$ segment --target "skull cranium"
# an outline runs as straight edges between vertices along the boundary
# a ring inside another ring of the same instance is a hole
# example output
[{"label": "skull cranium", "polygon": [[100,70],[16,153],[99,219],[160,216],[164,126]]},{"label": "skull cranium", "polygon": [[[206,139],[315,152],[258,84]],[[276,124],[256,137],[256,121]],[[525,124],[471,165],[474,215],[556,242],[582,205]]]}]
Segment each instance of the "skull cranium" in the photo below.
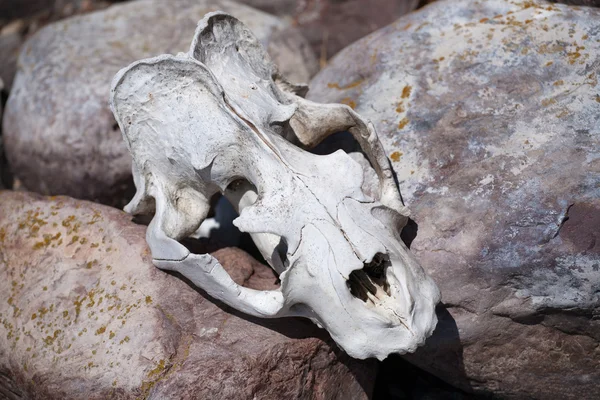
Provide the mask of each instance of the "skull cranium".
[{"label": "skull cranium", "polygon": [[[155,265],[162,269],[178,271],[210,295],[247,314],[262,317],[305,316],[328,330],[332,337],[347,353],[356,358],[376,357],[382,359],[391,353],[412,352],[431,334],[437,321],[434,309],[441,295],[431,278],[427,276],[398,236],[408,217],[394,181],[392,171],[373,126],[348,107],[340,104],[317,104],[300,97],[306,88],[291,84],[281,77],[254,35],[239,20],[222,12],[208,13],[199,24],[189,52],[141,60],[120,71],[113,81],[110,104],[133,158],[133,171],[137,193],[125,210],[132,213],[156,212],[146,232]],[[194,233],[208,214],[210,197],[220,192],[239,210],[239,217],[233,222],[242,232],[248,232],[271,267],[280,275],[281,288],[270,291],[258,291],[236,285],[213,256],[192,254],[178,241]],[[292,139],[310,148],[329,135],[343,130],[352,133],[368,158],[357,161],[341,150],[324,156],[312,154],[291,143]],[[377,193],[367,193],[364,177],[370,173],[378,177]]]}]

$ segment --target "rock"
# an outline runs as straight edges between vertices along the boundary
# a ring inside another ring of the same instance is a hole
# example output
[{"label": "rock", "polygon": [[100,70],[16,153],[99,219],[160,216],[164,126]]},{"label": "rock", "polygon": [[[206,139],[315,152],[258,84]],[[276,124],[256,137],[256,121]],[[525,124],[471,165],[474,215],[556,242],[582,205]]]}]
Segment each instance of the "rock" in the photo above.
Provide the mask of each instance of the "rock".
[{"label": "rock", "polygon": [[600,125],[598,121],[600,106],[600,10],[537,2],[481,1],[454,0],[436,2],[376,32],[342,51],[312,82],[308,97],[319,102],[345,102],[375,123],[396,172],[405,201],[412,210],[417,232],[411,248],[439,285],[446,308],[440,308],[438,329],[426,346],[408,359],[421,367],[468,392],[491,393],[504,398],[531,398],[600,399]]},{"label": "rock", "polygon": [[394,21],[401,16],[415,9],[420,2],[416,0],[319,0],[315,1],[293,0],[281,0],[277,1],[265,0],[240,0],[244,3],[272,14],[290,19],[293,23],[308,40],[314,52],[324,65],[327,60],[349,44]]},{"label": "rock", "polygon": [[[181,280],[154,267],[144,238],[145,227],[131,222],[131,217],[120,211],[96,204],[64,197],[47,198],[29,193],[0,191],[0,394],[9,398],[68,399],[138,398],[159,399],[223,398],[234,399],[300,398],[305,399],[364,399],[370,396],[376,364],[353,360],[338,351],[310,321],[297,319],[261,320],[247,318],[220,304],[216,304]],[[277,280],[269,268],[255,261],[239,249],[222,249],[213,253],[237,281],[256,288],[272,288]]]},{"label": "rock", "polygon": [[286,23],[272,16],[229,1],[187,0],[168,2],[157,0],[144,0],[112,6],[107,10],[65,20],[45,27],[29,40],[21,53],[18,72],[5,110],[4,133],[8,159],[15,174],[28,189],[47,194],[66,194],[79,198],[95,199],[102,202],[118,204],[126,190],[132,187],[129,154],[108,105],[110,83],[116,72],[136,60],[160,54],[187,51],[197,23],[207,12],[221,9],[238,17],[251,28],[267,48],[282,72],[293,81],[307,81],[317,66],[314,58],[303,38]]},{"label": "rock", "polygon": [[51,22],[66,18],[73,15],[81,14],[108,7],[109,2],[100,0],[2,0],[0,4],[0,55],[0,76],[4,81],[6,90],[10,92],[17,67],[17,60],[20,49],[24,42],[42,27]]}]

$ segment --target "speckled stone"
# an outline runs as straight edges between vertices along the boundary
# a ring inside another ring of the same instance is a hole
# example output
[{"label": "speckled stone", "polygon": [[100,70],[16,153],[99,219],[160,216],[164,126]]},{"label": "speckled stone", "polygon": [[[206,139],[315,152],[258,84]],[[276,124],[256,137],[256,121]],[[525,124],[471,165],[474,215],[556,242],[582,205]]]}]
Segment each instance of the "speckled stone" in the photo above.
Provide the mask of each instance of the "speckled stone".
[{"label": "speckled stone", "polygon": [[247,6],[224,0],[181,0],[175,1],[144,0],[115,5],[105,10],[56,22],[40,30],[23,46],[19,60],[18,69],[6,107],[4,122],[4,138],[8,159],[15,174],[27,189],[44,194],[63,194],[113,204],[119,203],[125,191],[133,186],[131,178],[131,160],[108,104],[111,81],[116,72],[137,60],[165,53],[175,54],[189,49],[197,23],[207,12],[223,10],[242,20],[259,38],[283,73],[293,82],[307,82],[316,69],[316,62],[308,44],[287,22]]},{"label": "speckled stone", "polygon": [[[219,399],[367,399],[372,391],[377,366],[371,361],[355,361],[337,350],[325,333],[307,320],[293,319],[264,320],[247,318],[220,304],[216,304],[181,280],[154,267],[145,240],[145,226],[131,223],[131,216],[110,207],[64,197],[48,198],[23,192],[0,191],[0,396],[12,399]],[[258,289],[272,289],[277,283],[273,272],[239,249],[222,249],[214,253],[237,282]]]},{"label": "speckled stone", "polygon": [[404,199],[412,210],[418,229],[411,248],[440,287],[446,308],[440,308],[440,324],[432,339],[409,360],[467,391],[490,392],[505,398],[531,398],[600,399],[600,84],[600,10],[540,2],[495,0],[483,1],[452,0],[435,2],[344,49],[311,83],[311,100],[346,103],[374,122],[397,174]]}]

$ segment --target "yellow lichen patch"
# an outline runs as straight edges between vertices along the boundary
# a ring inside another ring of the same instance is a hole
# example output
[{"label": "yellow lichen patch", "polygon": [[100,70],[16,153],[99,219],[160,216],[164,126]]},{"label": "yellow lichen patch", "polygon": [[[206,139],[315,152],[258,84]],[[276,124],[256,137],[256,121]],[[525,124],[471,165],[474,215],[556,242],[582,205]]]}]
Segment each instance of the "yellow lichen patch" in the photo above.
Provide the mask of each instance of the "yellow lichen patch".
[{"label": "yellow lichen patch", "polygon": [[395,162],[401,161],[400,160],[400,159],[403,154],[402,152],[396,151],[390,155],[390,159]]},{"label": "yellow lichen patch", "polygon": [[49,346],[50,345],[52,345],[62,331],[60,330],[56,330],[53,334],[53,336],[48,336],[44,339],[44,343]]},{"label": "yellow lichen patch", "polygon": [[129,342],[130,340],[129,336],[125,336],[125,338],[120,341],[119,343],[121,346],[121,344]]},{"label": "yellow lichen patch", "polygon": [[546,107],[550,105],[555,104],[557,103],[556,99],[552,98],[548,98],[550,99],[543,99],[541,103],[543,107]]},{"label": "yellow lichen patch", "polygon": [[564,81],[563,80],[560,80],[556,81],[552,84],[555,86],[560,86],[564,84]]},{"label": "yellow lichen patch", "polygon": [[599,103],[600,103],[600,95],[596,95],[595,97],[595,101]]},{"label": "yellow lichen patch", "polygon": [[113,331],[110,331],[109,334],[109,339],[113,339],[116,335]]},{"label": "yellow lichen patch", "polygon": [[409,122],[409,119],[405,117],[399,122],[398,127],[399,129],[403,129]]},{"label": "yellow lichen patch", "polygon": [[88,225],[92,225],[96,223],[97,222],[102,221],[102,219],[101,215],[98,211],[94,211],[94,215],[92,217],[91,221],[87,222]]},{"label": "yellow lichen patch", "polygon": [[145,300],[146,304],[150,304],[152,303],[152,299],[151,296],[146,296]]},{"label": "yellow lichen patch", "polygon": [[162,358],[158,363],[157,367],[152,370],[148,373],[148,378],[159,374],[165,370],[165,362]]},{"label": "yellow lichen patch", "polygon": [[337,82],[335,83],[328,83],[328,88],[334,88],[340,90],[345,90],[353,88],[358,86],[364,81],[363,79],[359,79],[349,84],[344,86],[340,86]]},{"label": "yellow lichen patch", "polygon": [[103,327],[98,328],[95,333],[97,334],[95,335],[99,335],[102,334],[106,331],[106,327],[105,326],[101,326]]},{"label": "yellow lichen patch", "polygon": [[562,118],[568,115],[569,115],[569,111],[568,110],[564,110],[562,111],[555,116],[558,118]]},{"label": "yellow lichen patch", "polygon": [[543,54],[552,54],[564,51],[566,47],[562,44],[558,43],[554,43],[550,44],[544,43],[538,47],[538,53]]},{"label": "yellow lichen patch", "polygon": [[60,231],[54,235],[50,234],[44,234],[43,237],[43,241],[37,242],[34,244],[33,249],[36,250],[44,248],[46,248],[51,245],[53,241],[57,241],[57,244],[61,244],[63,240],[60,240],[61,235]]},{"label": "yellow lichen patch", "polygon": [[356,102],[349,97],[344,97],[340,102],[349,106],[350,108],[355,109],[356,107]]},{"label": "yellow lichen patch", "polygon": [[401,113],[405,111],[405,110],[404,106],[402,102],[400,102],[396,108],[396,112],[399,113]]}]

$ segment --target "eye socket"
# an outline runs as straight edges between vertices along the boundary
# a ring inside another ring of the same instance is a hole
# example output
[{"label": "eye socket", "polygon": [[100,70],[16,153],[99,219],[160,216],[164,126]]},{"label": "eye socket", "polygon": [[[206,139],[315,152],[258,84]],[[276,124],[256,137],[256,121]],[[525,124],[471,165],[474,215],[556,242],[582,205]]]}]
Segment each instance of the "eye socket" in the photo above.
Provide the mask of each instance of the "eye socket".
[{"label": "eye socket", "polygon": [[376,300],[381,300],[381,296],[385,295],[390,296],[390,291],[389,284],[386,278],[386,270],[391,264],[387,255],[378,252],[370,263],[365,263],[362,269],[352,271],[346,283],[352,295],[366,303],[370,302],[375,304]]}]

